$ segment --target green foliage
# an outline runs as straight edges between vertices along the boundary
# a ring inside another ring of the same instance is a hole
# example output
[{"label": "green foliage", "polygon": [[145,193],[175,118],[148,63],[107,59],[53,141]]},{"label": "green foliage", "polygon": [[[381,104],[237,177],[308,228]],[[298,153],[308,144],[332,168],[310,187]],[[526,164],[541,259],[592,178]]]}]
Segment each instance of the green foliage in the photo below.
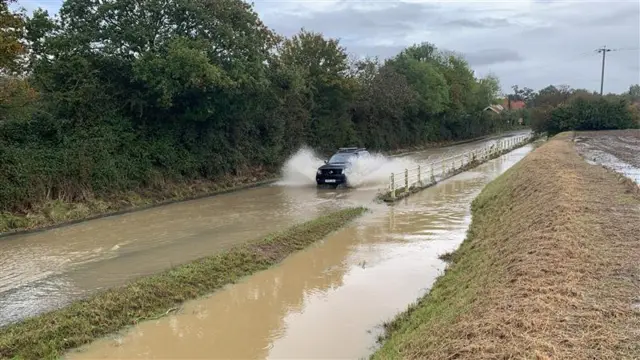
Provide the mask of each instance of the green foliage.
[{"label": "green foliage", "polygon": [[573,130],[604,130],[637,128],[639,124],[635,118],[627,101],[621,98],[615,99],[608,99],[599,97],[595,99],[586,98],[578,96],[567,103],[546,111],[542,119],[534,125],[533,129],[539,132],[547,131],[551,136],[561,132]]},{"label": "green foliage", "polygon": [[[522,116],[525,125],[530,125],[533,130],[538,133],[548,132],[550,136],[564,131],[577,130],[599,130],[637,128],[640,124],[640,117],[637,105],[633,104],[635,92],[640,92],[638,85],[632,85],[628,92],[619,95],[615,94],[609,94],[601,96],[596,92],[583,89],[573,89],[566,85],[555,86],[550,85],[536,92],[528,88],[521,89],[517,86],[513,86],[514,94],[509,96],[513,99],[524,100],[527,104],[527,108],[522,110],[516,116]],[[514,116],[513,114],[504,114],[508,117]],[[511,119],[506,121],[512,123]]]},{"label": "green foliage", "polygon": [[[303,29],[296,35],[285,40],[266,28],[250,5],[241,0],[65,0],[56,18],[39,9],[29,17],[13,15],[24,22],[24,30],[11,41],[22,45],[20,56],[6,57],[13,65],[27,65],[26,77],[1,78],[0,102],[0,212],[24,212],[49,200],[82,201],[119,192],[161,187],[171,183],[249,174],[258,169],[275,172],[289,155],[305,144],[327,153],[345,145],[362,145],[379,151],[414,146],[430,142],[467,139],[506,129],[513,125],[482,111],[489,104],[494,102],[500,85],[494,76],[478,80],[462,57],[441,51],[429,43],[413,45],[385,63],[372,59],[352,61],[338,41]],[[4,1],[1,16],[9,14]]]},{"label": "green foliage", "polygon": [[24,53],[25,49],[23,41],[24,37],[24,18],[22,14],[13,12],[9,8],[9,3],[15,2],[15,0],[0,0],[0,74],[10,72],[17,71],[20,67],[19,57]]},{"label": "green foliage", "polygon": [[630,85],[628,92],[625,95],[630,101],[635,102],[640,101],[640,84]]}]

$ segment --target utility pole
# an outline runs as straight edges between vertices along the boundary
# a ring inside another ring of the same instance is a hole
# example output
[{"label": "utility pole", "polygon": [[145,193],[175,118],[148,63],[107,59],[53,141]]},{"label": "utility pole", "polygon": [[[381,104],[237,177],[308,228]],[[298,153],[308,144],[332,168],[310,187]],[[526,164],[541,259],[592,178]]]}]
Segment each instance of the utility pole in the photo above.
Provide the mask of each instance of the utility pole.
[{"label": "utility pole", "polygon": [[602,53],[602,64],[601,81],[600,94],[602,97],[603,93],[604,73],[605,71],[605,61],[606,53],[612,51],[611,49],[607,49],[605,45],[601,48],[595,50],[597,51],[595,52]]}]

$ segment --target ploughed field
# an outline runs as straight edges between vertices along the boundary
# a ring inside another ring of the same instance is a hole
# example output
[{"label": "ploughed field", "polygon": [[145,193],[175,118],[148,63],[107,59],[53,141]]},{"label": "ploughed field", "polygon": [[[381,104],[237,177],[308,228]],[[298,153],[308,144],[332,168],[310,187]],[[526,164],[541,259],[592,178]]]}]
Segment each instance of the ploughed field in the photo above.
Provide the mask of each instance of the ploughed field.
[{"label": "ploughed field", "polygon": [[631,179],[640,185],[640,130],[613,130],[609,131],[577,132],[574,139],[578,151],[589,163],[602,165],[623,175]]}]

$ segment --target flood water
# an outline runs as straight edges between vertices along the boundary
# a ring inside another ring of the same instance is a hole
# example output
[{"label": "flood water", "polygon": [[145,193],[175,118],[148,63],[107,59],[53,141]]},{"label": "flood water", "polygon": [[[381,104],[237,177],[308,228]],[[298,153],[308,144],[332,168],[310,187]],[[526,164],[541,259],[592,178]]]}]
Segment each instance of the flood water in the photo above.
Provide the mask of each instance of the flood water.
[{"label": "flood water", "polygon": [[525,156],[533,148],[529,145],[440,183],[394,205],[370,204],[372,211],[348,226],[305,250],[295,253],[273,268],[260,272],[205,298],[188,302],[175,314],[153,321],[144,322],[133,328],[101,340],[68,354],[68,359],[199,358],[269,359],[334,358],[363,358],[375,351],[375,337],[381,332],[380,323],[389,319],[426,292],[445,265],[437,256],[457,248],[465,237],[470,220],[470,203],[485,185]]},{"label": "flood water", "polygon": [[588,163],[600,165],[610,169],[632,180],[640,186],[640,130],[610,130],[612,131],[590,132],[583,132],[578,134],[575,139],[576,147],[578,151]]},{"label": "flood water", "polygon": [[[127,214],[99,219],[42,232],[0,238],[0,326],[63,306],[71,301],[85,296],[97,290],[120,285],[136,277],[146,275],[220,251],[233,245],[255,239],[338,208],[357,205],[386,209],[386,205],[378,205],[373,202],[377,189],[386,186],[384,182],[350,190],[320,190],[315,188],[314,180],[315,168],[311,168],[311,175],[305,168],[302,182],[266,186],[213,197],[179,203]],[[493,139],[406,155],[399,158],[399,166],[408,160],[423,161],[428,158],[469,151],[497,140]],[[379,221],[391,221],[387,211],[404,212],[398,207],[366,218],[371,224],[362,224],[355,233],[358,239],[367,238],[374,248],[384,244],[373,240],[380,238],[379,230],[369,230]],[[430,215],[415,215],[415,222],[428,221]],[[383,174],[386,181],[391,170],[384,168],[378,173]],[[295,287],[295,280],[285,280],[294,282],[282,284],[283,288]],[[341,264],[341,255],[335,255],[336,267]],[[314,282],[305,278],[303,286],[310,286]],[[343,240],[338,240],[341,246],[346,246]],[[397,164],[389,161],[385,166]],[[521,132],[507,136],[518,136]],[[405,225],[395,225],[400,229]]]}]

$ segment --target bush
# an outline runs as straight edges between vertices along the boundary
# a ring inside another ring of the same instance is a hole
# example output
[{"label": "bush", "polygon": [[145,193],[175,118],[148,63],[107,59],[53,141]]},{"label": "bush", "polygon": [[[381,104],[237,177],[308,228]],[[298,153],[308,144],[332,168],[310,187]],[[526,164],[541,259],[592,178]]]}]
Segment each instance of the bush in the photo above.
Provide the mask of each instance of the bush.
[{"label": "bush", "polygon": [[609,99],[605,98],[589,99],[579,97],[574,99],[567,104],[563,104],[550,111],[548,116],[541,123],[537,123],[534,127],[537,130],[543,130],[552,135],[565,131],[576,130],[604,130],[638,128],[638,122],[634,119],[634,115],[628,103],[625,99],[617,98]]}]

